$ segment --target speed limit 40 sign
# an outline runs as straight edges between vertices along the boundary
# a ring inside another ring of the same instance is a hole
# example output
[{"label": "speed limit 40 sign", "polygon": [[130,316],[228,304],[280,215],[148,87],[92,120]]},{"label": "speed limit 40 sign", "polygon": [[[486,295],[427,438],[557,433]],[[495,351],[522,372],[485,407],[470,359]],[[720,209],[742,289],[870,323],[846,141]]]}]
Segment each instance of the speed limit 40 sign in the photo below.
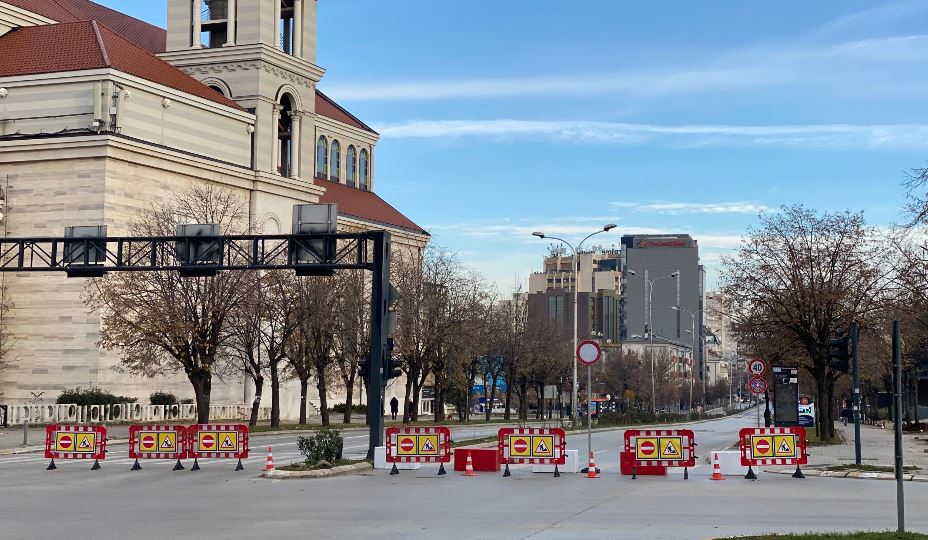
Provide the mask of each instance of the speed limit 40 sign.
[{"label": "speed limit 40 sign", "polygon": [[752,359],[748,364],[748,370],[751,375],[755,377],[760,377],[766,374],[767,370],[767,366],[763,359]]}]

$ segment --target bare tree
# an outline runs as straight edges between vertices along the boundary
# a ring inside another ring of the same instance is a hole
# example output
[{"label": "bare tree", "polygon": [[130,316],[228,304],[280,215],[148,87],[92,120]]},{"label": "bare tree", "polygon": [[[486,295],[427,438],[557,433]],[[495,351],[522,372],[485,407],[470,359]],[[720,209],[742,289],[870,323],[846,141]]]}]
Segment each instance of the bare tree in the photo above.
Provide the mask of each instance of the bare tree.
[{"label": "bare tree", "polygon": [[877,231],[866,225],[862,214],[847,212],[820,214],[801,206],[791,206],[773,214],[762,214],[760,228],[752,228],[742,242],[735,257],[723,259],[722,289],[732,303],[732,320],[743,328],[747,326],[759,334],[787,335],[806,352],[807,358],[803,365],[815,380],[818,402],[824,406],[817,407],[819,435],[829,440],[833,433],[833,413],[830,406],[835,382],[843,374],[828,367],[828,340],[843,334],[853,320],[862,321],[879,310],[889,285],[889,271],[882,264],[887,251]]},{"label": "bare tree", "polygon": [[[85,292],[85,304],[101,313],[102,323],[100,344],[104,349],[121,351],[123,366],[133,373],[148,376],[183,371],[192,385],[196,399],[199,422],[208,422],[212,379],[219,355],[229,338],[229,314],[240,304],[247,301],[253,276],[246,272],[222,272],[212,277],[183,277],[173,271],[129,273],[116,272],[90,281]],[[248,231],[247,203],[229,191],[216,186],[198,187],[172,197],[171,201],[144,212],[129,225],[129,232],[136,236],[174,236],[177,224],[196,223],[219,223],[222,233],[241,234]]]},{"label": "bare tree", "polygon": [[370,295],[365,274],[361,271],[341,271],[336,274],[337,287],[339,292],[336,298],[335,316],[336,320],[335,329],[334,362],[346,392],[345,409],[343,423],[347,424],[351,423],[355,384],[358,378],[358,362],[369,354],[370,319]]}]

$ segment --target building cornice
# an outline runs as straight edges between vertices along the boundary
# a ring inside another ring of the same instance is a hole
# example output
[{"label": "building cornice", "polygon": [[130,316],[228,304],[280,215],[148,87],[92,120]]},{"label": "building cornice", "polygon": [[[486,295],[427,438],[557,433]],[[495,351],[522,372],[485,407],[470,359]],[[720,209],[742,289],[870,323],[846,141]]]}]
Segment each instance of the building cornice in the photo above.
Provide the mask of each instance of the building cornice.
[{"label": "building cornice", "polygon": [[295,57],[275,48],[262,43],[258,44],[206,49],[187,49],[159,54],[158,57],[192,75],[220,74],[227,72],[262,70],[303,87],[313,89],[324,75],[325,70],[306,60]]},{"label": "building cornice", "polygon": [[50,24],[54,24],[58,22],[35,13],[12,5],[4,2],[0,1],[0,20],[8,21],[15,24],[13,26],[33,26]]},{"label": "building cornice", "polygon": [[315,118],[315,124],[317,129],[340,134],[374,146],[379,142],[380,136],[376,134],[327,117],[320,114],[316,113]]}]

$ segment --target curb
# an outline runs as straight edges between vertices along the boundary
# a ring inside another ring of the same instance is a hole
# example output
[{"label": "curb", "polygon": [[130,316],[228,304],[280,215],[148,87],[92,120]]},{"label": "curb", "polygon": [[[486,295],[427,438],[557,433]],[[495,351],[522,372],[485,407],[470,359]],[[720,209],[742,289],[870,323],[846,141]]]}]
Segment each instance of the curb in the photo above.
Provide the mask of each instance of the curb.
[{"label": "curb", "polygon": [[311,471],[287,471],[276,469],[263,472],[259,477],[278,480],[289,479],[305,479],[324,478],[349,474],[372,469],[372,464],[365,462],[334,467],[330,469],[326,469]]},{"label": "curb", "polygon": [[[804,475],[808,477],[850,478],[860,479],[883,480],[895,480],[895,476],[893,473],[877,472],[845,471],[832,471],[811,469],[803,470]],[[928,482],[928,475],[903,474],[903,481]],[[777,470],[765,469],[763,472],[775,474],[793,474],[792,470]]]}]

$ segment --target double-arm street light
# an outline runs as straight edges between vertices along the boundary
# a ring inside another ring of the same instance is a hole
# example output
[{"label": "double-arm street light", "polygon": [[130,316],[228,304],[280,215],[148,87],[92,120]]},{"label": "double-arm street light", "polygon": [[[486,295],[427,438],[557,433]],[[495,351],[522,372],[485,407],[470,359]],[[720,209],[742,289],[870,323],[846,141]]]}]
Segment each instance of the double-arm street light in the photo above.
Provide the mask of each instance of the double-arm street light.
[{"label": "double-arm street light", "polygon": [[[693,398],[693,387],[695,380],[696,358],[696,341],[697,337],[696,330],[696,315],[704,312],[704,310],[698,310],[695,312],[672,305],[671,310],[688,313],[691,317],[692,321],[692,329],[691,333],[693,337],[692,360],[691,358],[692,364],[690,376],[688,411],[688,419],[691,418]],[[703,391],[703,401],[705,404],[705,385]],[[701,375],[705,382],[705,375],[704,371]]]},{"label": "double-arm street light", "polygon": [[[557,237],[549,236],[542,232],[533,232],[532,235],[542,239],[550,239],[558,241],[570,247],[572,254],[573,285],[574,291],[573,314],[573,353],[575,356],[578,345],[578,300],[579,278],[579,251],[585,241],[595,235],[605,232],[607,232],[616,227],[616,224],[607,224],[601,229],[590,234],[581,240],[575,248],[569,241]],[[574,356],[572,363],[571,422],[572,427],[576,425],[577,411],[577,360]]]},{"label": "double-arm street light", "polygon": [[[652,314],[652,300],[653,284],[657,281],[664,279],[679,278],[681,272],[677,271],[669,275],[659,277],[652,280],[643,276],[647,289],[648,307],[648,322],[647,326],[649,342],[649,350],[651,366],[651,390],[652,412],[656,413],[655,374],[655,365],[653,345],[653,338],[654,332]],[[635,270],[629,270],[628,274],[632,276],[636,275]]]}]

